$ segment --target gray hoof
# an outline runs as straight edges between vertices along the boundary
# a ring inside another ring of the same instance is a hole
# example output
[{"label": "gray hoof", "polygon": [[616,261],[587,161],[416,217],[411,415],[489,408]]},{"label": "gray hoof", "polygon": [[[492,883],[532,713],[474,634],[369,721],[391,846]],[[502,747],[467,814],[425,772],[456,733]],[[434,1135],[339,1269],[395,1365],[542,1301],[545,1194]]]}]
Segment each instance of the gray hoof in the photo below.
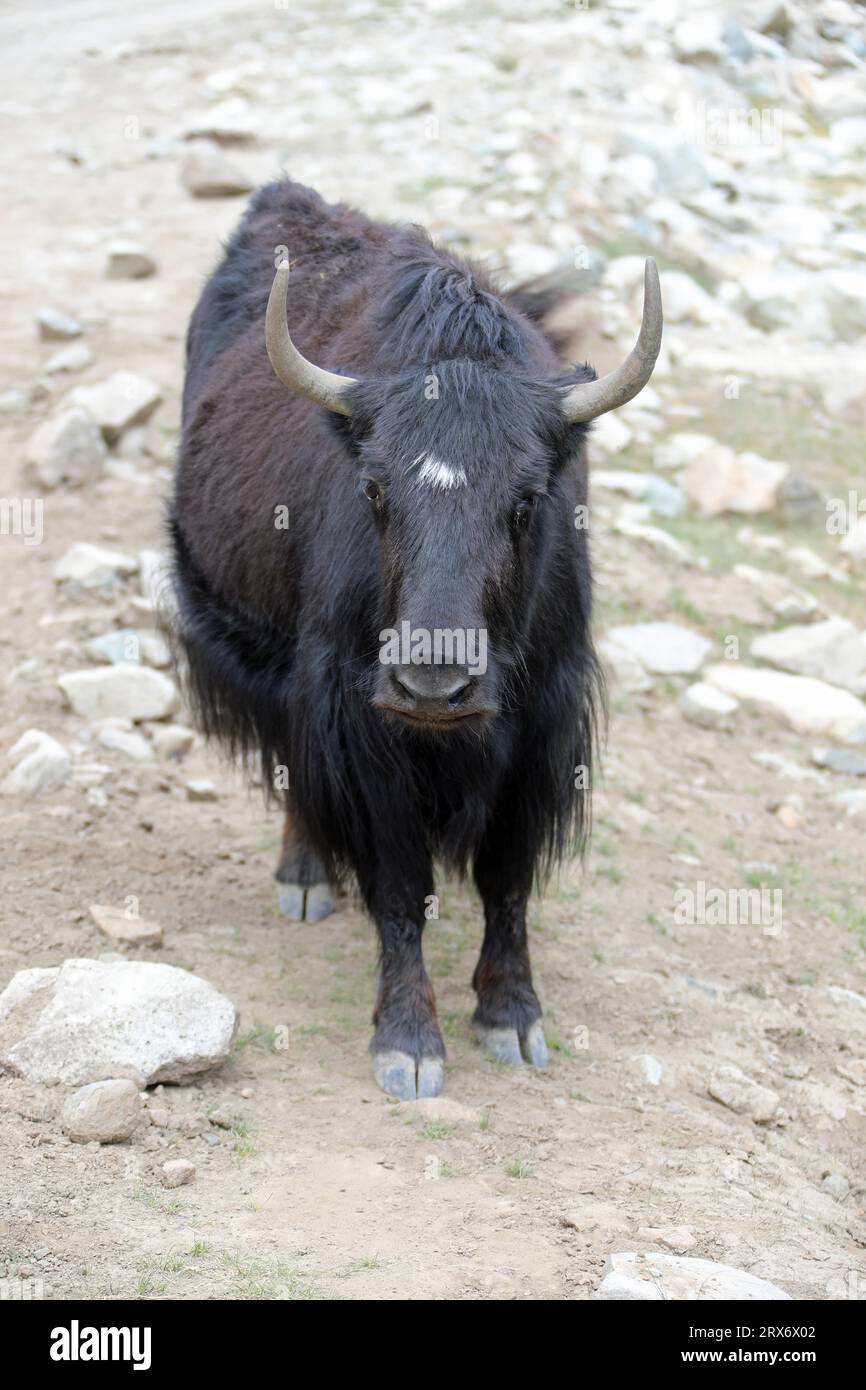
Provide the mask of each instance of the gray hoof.
[{"label": "gray hoof", "polygon": [[330,886],[326,883],[318,883],[308,887],[295,883],[278,882],[278,903],[281,914],[293,921],[317,922],[328,916],[332,912],[333,902]]},{"label": "gray hoof", "polygon": [[374,1054],[374,1074],[377,1085],[387,1094],[399,1100],[411,1100],[438,1095],[442,1088],[444,1072],[442,1059],[434,1057],[424,1057],[416,1064],[415,1057],[400,1051],[394,1050]]},{"label": "gray hoof", "polygon": [[473,1025],[476,1037],[485,1053],[494,1060],[510,1066],[519,1066],[525,1061],[537,1067],[546,1067],[549,1062],[549,1053],[541,1022],[536,1020],[524,1035],[519,1034],[516,1028],[505,1027],[493,1028],[477,1024]]},{"label": "gray hoof", "polygon": [[525,1061],[537,1067],[544,1068],[549,1064],[549,1052],[541,1022],[537,1020],[520,1040],[521,1051]]}]

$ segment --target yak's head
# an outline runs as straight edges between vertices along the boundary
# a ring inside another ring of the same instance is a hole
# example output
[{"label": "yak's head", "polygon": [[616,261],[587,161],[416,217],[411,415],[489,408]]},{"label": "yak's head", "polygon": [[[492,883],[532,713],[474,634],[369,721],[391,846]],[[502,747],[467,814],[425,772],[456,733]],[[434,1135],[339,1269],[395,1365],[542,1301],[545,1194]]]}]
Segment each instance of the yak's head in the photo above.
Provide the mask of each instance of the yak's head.
[{"label": "yak's head", "polygon": [[[654,262],[647,261],[642,331],[633,352],[617,370],[599,380],[588,367],[559,379],[540,380],[518,362],[534,360],[532,351],[492,361],[457,354],[395,376],[359,380],[324,371],[306,360],[291,342],[286,319],[287,268],[278,269],[269,302],[266,325],[268,351],[275,371],[285,384],[342,417],[357,467],[358,506],[368,510],[380,537],[384,581],[380,615],[379,664],[371,698],[377,707],[412,726],[440,732],[482,723],[499,713],[506,691],[523,677],[527,635],[547,591],[542,582],[552,567],[570,565],[570,576],[562,575],[569,596],[587,587],[586,532],[574,510],[585,505],[585,478],[566,466],[576,455],[589,420],[633,398],[648,380],[659,350],[662,324],[660,292]],[[587,618],[586,612],[569,615],[576,624]],[[540,614],[551,622],[561,621],[562,614]]]}]

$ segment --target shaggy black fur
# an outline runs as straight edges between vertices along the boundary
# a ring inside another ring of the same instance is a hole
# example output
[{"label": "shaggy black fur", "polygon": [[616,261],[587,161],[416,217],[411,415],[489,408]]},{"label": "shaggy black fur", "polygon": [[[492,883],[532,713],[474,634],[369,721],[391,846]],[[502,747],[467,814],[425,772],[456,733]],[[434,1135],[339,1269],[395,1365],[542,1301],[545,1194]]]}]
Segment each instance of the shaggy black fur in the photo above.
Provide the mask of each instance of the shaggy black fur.
[{"label": "shaggy black fur", "polygon": [[[586,506],[585,426],[566,427],[558,404],[563,384],[594,377],[590,368],[564,369],[544,335],[476,270],[432,245],[423,231],[379,225],[292,182],[260,189],[201,296],[189,330],[182,449],[171,521],[182,638],[192,693],[203,728],[236,752],[261,754],[270,783],[277,767],[288,768],[286,803],[298,836],[320,857],[333,879],[353,875],[381,933],[382,971],[374,1050],[398,1049],[420,1060],[443,1052],[420,950],[425,898],[433,892],[433,858],[474,874],[484,900],[487,929],[476,979],[479,1024],[525,1031],[541,1012],[530,981],[524,907],[533,881],[580,840],[587,827],[589,792],[575,789],[575,767],[591,765],[599,682],[590,636],[591,583],[586,530],[575,526],[575,509]],[[479,688],[495,713],[441,732],[411,725],[371,704],[380,682],[379,633],[402,622],[487,629],[491,664]],[[289,393],[275,377],[265,354],[263,315],[281,245],[290,256],[289,320],[294,341],[318,365],[357,377],[350,419],[330,414]],[[419,487],[411,464],[426,453],[465,471],[466,485],[448,490]],[[375,481],[380,499],[373,505],[358,485]],[[274,524],[277,508],[288,508],[288,530]]]}]

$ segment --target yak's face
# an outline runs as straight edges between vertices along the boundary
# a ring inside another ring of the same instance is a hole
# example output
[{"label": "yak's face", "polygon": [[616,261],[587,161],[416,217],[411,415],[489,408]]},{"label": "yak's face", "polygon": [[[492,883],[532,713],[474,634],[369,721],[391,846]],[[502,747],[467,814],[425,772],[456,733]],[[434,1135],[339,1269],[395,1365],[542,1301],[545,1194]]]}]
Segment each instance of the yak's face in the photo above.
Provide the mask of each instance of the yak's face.
[{"label": "yak's face", "polygon": [[394,381],[362,383],[353,392],[350,432],[357,475],[357,505],[368,515],[380,541],[382,580],[378,667],[373,684],[373,703],[389,716],[438,733],[479,724],[496,716],[522,671],[526,634],[544,574],[557,547],[585,545],[585,531],[574,527],[573,504],[560,486],[563,470],[576,455],[584,428],[564,425],[557,387],[544,386],[467,361],[454,361]]}]

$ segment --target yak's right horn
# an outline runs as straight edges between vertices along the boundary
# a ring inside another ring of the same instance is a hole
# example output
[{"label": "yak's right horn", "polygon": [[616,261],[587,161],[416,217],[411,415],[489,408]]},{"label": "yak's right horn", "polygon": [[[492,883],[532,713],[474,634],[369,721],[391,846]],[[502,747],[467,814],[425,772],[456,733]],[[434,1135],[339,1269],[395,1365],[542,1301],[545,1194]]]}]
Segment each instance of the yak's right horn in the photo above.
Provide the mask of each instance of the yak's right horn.
[{"label": "yak's right horn", "polygon": [[612,372],[593,382],[579,383],[568,388],[563,397],[563,412],[570,423],[588,421],[624,404],[635,396],[649,382],[661,345],[663,318],[661,294],[657,269],[654,259],[647,258],[645,267],[644,298],[642,324],[636,345],[624,362]]},{"label": "yak's right horn", "polygon": [[347,416],[351,414],[345,394],[356,382],[355,378],[341,376],[318,367],[304,358],[292,342],[288,329],[286,316],[289,267],[288,262],[282,262],[277,268],[268,303],[265,324],[266,347],[271,364],[278,378],[289,388],[328,409]]}]

